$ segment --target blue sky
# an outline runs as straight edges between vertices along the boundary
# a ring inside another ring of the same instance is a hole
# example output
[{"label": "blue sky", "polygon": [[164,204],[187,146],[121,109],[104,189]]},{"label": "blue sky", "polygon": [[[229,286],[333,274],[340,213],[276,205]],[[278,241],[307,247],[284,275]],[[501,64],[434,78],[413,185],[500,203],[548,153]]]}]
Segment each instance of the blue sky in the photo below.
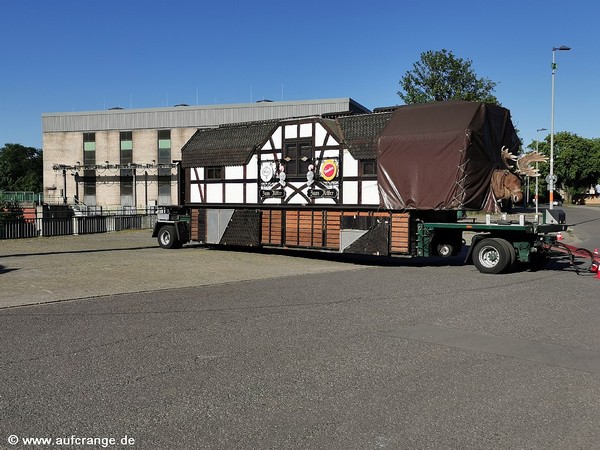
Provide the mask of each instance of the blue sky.
[{"label": "blue sky", "polygon": [[112,107],[145,108],[171,106],[179,103],[198,104],[243,103],[262,99],[281,100],[350,97],[369,108],[400,104],[399,81],[426,50],[450,50],[458,57],[472,60],[476,74],[499,83],[494,94],[511,113],[525,143],[545,137],[535,129],[550,128],[552,46],[572,46],[571,52],[557,52],[555,131],[570,131],[589,138],[600,137],[600,33],[597,28],[600,6],[596,1],[506,0],[495,2],[478,0],[386,1],[329,0],[229,2],[225,1],[149,0],[2,0],[2,24],[0,86],[0,144],[15,143],[41,148],[41,113],[99,110]]}]

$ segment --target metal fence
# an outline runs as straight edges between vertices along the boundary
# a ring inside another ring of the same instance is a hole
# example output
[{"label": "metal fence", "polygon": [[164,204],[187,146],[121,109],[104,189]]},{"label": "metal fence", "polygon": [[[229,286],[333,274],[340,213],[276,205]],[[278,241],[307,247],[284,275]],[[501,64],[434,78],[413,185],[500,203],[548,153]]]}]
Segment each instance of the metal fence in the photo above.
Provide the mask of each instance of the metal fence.
[{"label": "metal fence", "polygon": [[32,203],[36,202],[41,203],[43,199],[43,193],[36,193],[29,191],[0,191],[0,200],[15,203],[21,204],[26,203]]},{"label": "metal fence", "polygon": [[156,213],[146,215],[111,215],[77,216],[66,218],[45,218],[0,220],[0,239],[6,239],[29,238],[43,236],[78,235],[110,232],[131,229],[145,229],[152,228],[158,219]]}]

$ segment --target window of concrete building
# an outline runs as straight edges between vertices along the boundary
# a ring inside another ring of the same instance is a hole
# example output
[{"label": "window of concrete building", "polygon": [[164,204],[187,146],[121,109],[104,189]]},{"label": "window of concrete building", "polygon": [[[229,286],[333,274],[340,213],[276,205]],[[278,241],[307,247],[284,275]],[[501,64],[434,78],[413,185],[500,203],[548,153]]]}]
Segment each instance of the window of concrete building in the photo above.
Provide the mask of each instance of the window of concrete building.
[{"label": "window of concrete building", "polygon": [[121,164],[127,164],[133,162],[132,155],[133,150],[132,131],[126,131],[124,132],[120,132],[120,156]]},{"label": "window of concrete building", "polygon": [[83,133],[83,152],[84,156],[83,159],[84,164],[96,164],[96,150],[95,133]]},{"label": "window of concrete building", "polygon": [[[88,205],[96,205],[96,174],[95,170],[83,170],[83,202]],[[92,133],[83,133],[83,159],[84,165],[96,165],[96,148],[95,133],[91,132]]]},{"label": "window of concrete building", "polygon": [[[171,205],[171,168],[158,168],[158,205]],[[158,164],[171,164],[171,130],[158,130]]]},{"label": "window of concrete building", "polygon": [[171,130],[158,130],[158,162],[162,164],[166,164],[171,163]]},{"label": "window of concrete building", "polygon": [[[121,206],[135,206],[133,179],[133,169],[120,169],[120,198]],[[120,164],[125,165],[133,163],[133,150],[132,131],[126,131],[124,132],[120,132]]]}]

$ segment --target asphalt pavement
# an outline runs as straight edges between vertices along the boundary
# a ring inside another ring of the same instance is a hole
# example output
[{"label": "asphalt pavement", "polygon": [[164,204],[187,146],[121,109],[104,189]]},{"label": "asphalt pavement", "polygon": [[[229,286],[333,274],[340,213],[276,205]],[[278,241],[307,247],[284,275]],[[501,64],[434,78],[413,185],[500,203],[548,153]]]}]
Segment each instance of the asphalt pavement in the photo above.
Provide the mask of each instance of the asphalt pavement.
[{"label": "asphalt pavement", "polygon": [[[302,252],[283,254],[279,252],[225,251],[214,250],[196,245],[186,245],[182,250],[161,250],[148,229],[114,233],[7,240],[0,240],[0,274],[2,285],[0,308],[124,293],[147,292],[156,290],[234,282],[246,280],[275,278],[304,273],[319,273],[344,270],[355,270],[371,262],[378,264],[377,260],[345,258]],[[565,208],[570,229],[564,236],[566,243],[591,249],[600,248],[600,208],[582,206]]]},{"label": "asphalt pavement", "polygon": [[[592,274],[577,274],[562,260],[539,272],[519,271],[499,276],[485,275],[457,260],[433,261],[401,260],[379,264],[374,260],[352,261],[265,252],[218,251],[195,246],[173,251],[161,250],[145,232],[123,232],[106,235],[80,236],[16,242],[0,242],[0,276],[4,308],[0,312],[0,448],[35,448],[30,438],[51,439],[41,448],[242,449],[253,448],[352,449],[379,448],[483,449],[498,448],[565,449],[600,448],[600,283]],[[577,208],[567,216],[575,226],[565,237],[576,245],[596,245],[600,210]]]}]

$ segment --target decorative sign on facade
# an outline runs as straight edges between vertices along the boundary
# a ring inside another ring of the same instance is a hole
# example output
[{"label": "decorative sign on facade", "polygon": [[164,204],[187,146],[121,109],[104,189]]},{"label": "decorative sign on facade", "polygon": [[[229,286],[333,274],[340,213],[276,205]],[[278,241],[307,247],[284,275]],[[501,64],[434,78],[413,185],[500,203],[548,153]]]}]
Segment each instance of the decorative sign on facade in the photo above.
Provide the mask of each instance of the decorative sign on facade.
[{"label": "decorative sign on facade", "polygon": [[338,166],[336,161],[332,159],[329,159],[322,162],[320,166],[320,174],[322,178],[326,181],[331,181],[337,176],[338,172]]},{"label": "decorative sign on facade", "polygon": [[259,193],[260,197],[260,198],[264,199],[269,198],[284,198],[285,196],[285,191],[282,189],[275,189],[271,190],[265,189],[261,189]]},{"label": "decorative sign on facade", "polygon": [[335,189],[309,189],[307,193],[310,199],[311,198],[337,198],[339,192]]},{"label": "decorative sign on facade", "polygon": [[262,168],[261,166],[260,174],[261,180],[265,183],[267,183],[271,181],[274,175],[274,169],[272,163],[263,163]]},{"label": "decorative sign on facade", "polygon": [[282,164],[280,164],[279,167],[279,175],[278,173],[279,183],[282,185],[280,186],[285,186],[286,184],[286,178],[287,178],[285,170],[285,166]]},{"label": "decorative sign on facade", "polygon": [[312,164],[311,163],[308,167],[308,171],[306,175],[307,179],[307,185],[310,189],[313,186],[314,182],[315,173],[314,172],[314,165]]}]

